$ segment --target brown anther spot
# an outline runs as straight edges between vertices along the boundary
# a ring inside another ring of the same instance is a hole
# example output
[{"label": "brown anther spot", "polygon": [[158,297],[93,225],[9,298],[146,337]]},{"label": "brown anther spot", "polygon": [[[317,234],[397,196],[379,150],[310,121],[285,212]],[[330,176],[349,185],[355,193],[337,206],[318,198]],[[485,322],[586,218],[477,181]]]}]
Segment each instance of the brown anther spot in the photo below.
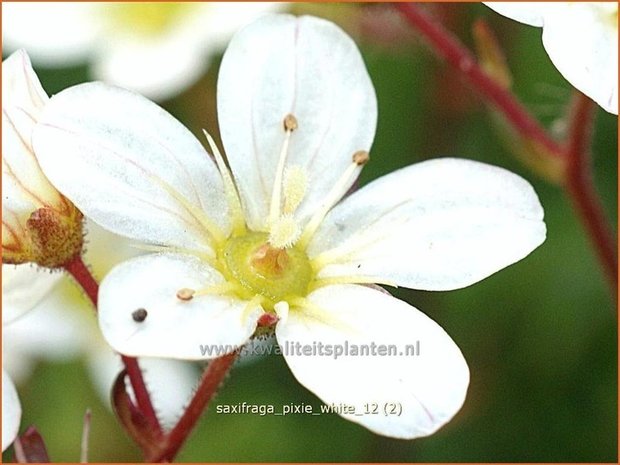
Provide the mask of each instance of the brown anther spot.
[{"label": "brown anther spot", "polygon": [[352,161],[358,165],[358,166],[362,166],[366,164],[369,160],[369,153],[366,151],[361,150],[359,151],[358,151],[353,154]]},{"label": "brown anther spot", "polygon": [[192,299],[196,291],[192,289],[188,288],[183,288],[179,290],[178,290],[176,295],[178,299],[185,301],[188,301]]},{"label": "brown anther spot", "polygon": [[140,308],[132,312],[132,317],[134,321],[139,323],[144,321],[146,318],[148,314],[147,310],[143,308]]},{"label": "brown anther spot", "polygon": [[297,129],[298,128],[298,124],[297,120],[295,116],[291,114],[287,114],[284,119],[283,122],[284,127],[285,131],[291,131],[291,132]]}]

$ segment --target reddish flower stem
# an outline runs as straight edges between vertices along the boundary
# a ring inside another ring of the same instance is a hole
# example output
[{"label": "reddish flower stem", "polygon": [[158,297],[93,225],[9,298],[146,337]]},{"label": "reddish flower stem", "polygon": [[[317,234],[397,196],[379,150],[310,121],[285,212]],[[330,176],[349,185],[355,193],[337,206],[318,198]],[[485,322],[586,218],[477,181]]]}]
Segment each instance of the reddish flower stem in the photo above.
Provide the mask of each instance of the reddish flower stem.
[{"label": "reddish flower stem", "polygon": [[593,111],[591,102],[584,95],[578,99],[573,112],[568,142],[564,147],[551,137],[541,124],[531,115],[512,93],[494,81],[477,62],[475,56],[438,22],[432,19],[417,3],[398,3],[394,5],[418,32],[426,39],[432,50],[457,70],[488,102],[494,106],[521,135],[534,141],[546,148],[550,156],[561,158],[566,162],[566,176],[564,186],[597,252],[598,257],[611,286],[613,295],[617,297],[618,287],[616,251],[614,235],[602,209],[601,203],[592,184],[589,144]]},{"label": "reddish flower stem", "polygon": [[422,34],[434,51],[452,66],[477,90],[504,115],[515,128],[523,135],[539,143],[555,156],[562,156],[560,145],[549,137],[542,125],[533,117],[529,113],[516,97],[495,81],[487,74],[477,62],[475,56],[438,22],[431,18],[418,4],[410,3],[398,3],[394,5],[414,27]]},{"label": "reddish flower stem", "polygon": [[[155,430],[161,434],[162,430],[158,420],[148,391],[145,384],[140,367],[136,358],[121,355],[121,359],[124,365],[131,384],[134,391],[138,407]],[[64,269],[73,277],[82,288],[90,299],[97,312],[97,306],[99,285],[92,275],[90,271],[83,261],[80,255],[73,259],[64,265]]]},{"label": "reddish flower stem", "polygon": [[167,436],[165,445],[157,456],[149,458],[154,462],[172,461],[187,438],[195,426],[198,420],[228,373],[237,357],[237,353],[234,352],[211,361],[203,373],[199,386],[190,403],[176,425]]},{"label": "reddish flower stem", "polygon": [[596,250],[612,289],[616,290],[618,285],[618,271],[617,255],[614,237],[609,228],[599,198],[594,190],[590,151],[593,121],[596,106],[592,100],[579,92],[575,91],[569,122],[568,137],[565,154],[567,161],[567,169],[565,187],[570,198],[588,233],[593,240]]}]

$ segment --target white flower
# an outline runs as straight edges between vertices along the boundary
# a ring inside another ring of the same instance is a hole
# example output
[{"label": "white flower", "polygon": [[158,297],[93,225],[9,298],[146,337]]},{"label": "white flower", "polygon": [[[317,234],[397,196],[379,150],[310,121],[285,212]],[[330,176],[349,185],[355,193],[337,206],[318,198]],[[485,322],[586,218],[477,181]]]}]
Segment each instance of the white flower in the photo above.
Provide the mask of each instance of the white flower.
[{"label": "white flower", "polygon": [[[104,340],[97,326],[90,303],[70,280],[57,273],[52,275],[38,271],[26,265],[16,267],[3,264],[3,318],[7,316],[7,310],[11,318],[11,324],[3,326],[2,342],[3,368],[18,385],[26,381],[36,363],[43,360],[57,362],[83,357],[89,372],[92,383],[103,403],[110,407],[110,391],[117,376],[123,367],[120,358]],[[141,358],[139,362],[159,418],[165,427],[172,426],[189,400],[198,381],[199,371],[193,364],[176,360]],[[105,274],[113,265],[136,255],[136,249],[129,247],[128,241],[103,230],[91,223],[87,228],[88,249],[85,261],[93,264],[94,272],[99,275]]]},{"label": "white flower", "polygon": [[279,3],[244,2],[183,2],[177,3],[155,2],[124,3],[108,2],[34,2],[24,3],[14,2],[3,6],[3,46],[10,50],[25,48],[37,64],[56,67],[82,63],[89,59],[93,60],[93,75],[98,79],[132,89],[159,100],[174,96],[197,80],[207,69],[210,59],[228,40],[234,31],[263,13],[282,7]]},{"label": "white flower", "polygon": [[[58,282],[59,276],[39,271],[28,265],[15,266],[2,265],[2,318],[3,344],[7,328],[14,326],[24,318],[24,314],[30,310],[42,300]],[[21,418],[21,406],[15,386],[10,376],[5,371],[6,360],[10,358],[3,350],[2,360],[2,451],[6,450],[17,436]]]},{"label": "white flower", "polygon": [[15,439],[18,433],[21,417],[21,405],[14,385],[10,377],[2,369],[2,451],[5,451]]},{"label": "white flower", "polygon": [[32,262],[51,267],[63,264],[80,251],[82,244],[81,214],[72,203],[59,193],[43,174],[33,153],[31,143],[31,135],[40,113],[49,100],[32,68],[27,54],[20,50],[2,62],[2,184],[3,188],[2,205],[2,262],[16,264]]},{"label": "white flower", "polygon": [[608,112],[618,114],[618,2],[486,2],[485,4],[502,15],[526,24],[543,28],[542,40],[549,57],[560,72],[572,85],[595,101]]},{"label": "white flower", "polygon": [[285,359],[298,380],[327,403],[354,405],[361,414],[365,404],[401,403],[401,416],[342,414],[346,418],[381,434],[408,439],[431,434],[452,417],[462,406],[470,378],[466,363],[457,346],[439,326],[412,306],[365,284],[376,283],[430,290],[445,290],[466,287],[525,257],[546,238],[542,209],[530,184],[508,171],[472,161],[443,159],[413,165],[377,180],[338,202],[352,185],[368,158],[378,116],[374,90],[356,45],[335,25],[317,18],[274,15],[258,20],[235,35],[224,55],[218,82],[219,126],[235,183],[214,144],[215,164],[189,130],[156,105],[131,92],[97,83],[78,85],[53,97],[34,136],[34,148],[47,175],[93,220],[116,233],[150,243],[153,254],[132,259],[111,270],[101,285],[99,324],[107,341],[121,353],[185,359],[207,358],[200,345],[243,345],[252,335],[262,314],[280,315],[275,331],[279,344],[393,344],[401,348],[420,340],[422,356],[324,357],[285,353]]}]

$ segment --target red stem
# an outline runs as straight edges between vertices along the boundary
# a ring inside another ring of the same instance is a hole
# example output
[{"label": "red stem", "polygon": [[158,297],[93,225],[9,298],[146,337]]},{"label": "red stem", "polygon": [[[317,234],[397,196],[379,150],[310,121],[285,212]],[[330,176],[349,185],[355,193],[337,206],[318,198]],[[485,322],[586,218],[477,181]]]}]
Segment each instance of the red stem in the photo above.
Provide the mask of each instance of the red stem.
[{"label": "red stem", "polygon": [[238,353],[234,352],[213,360],[209,363],[202,376],[199,386],[190,403],[174,428],[171,430],[166,439],[166,444],[157,456],[151,458],[152,462],[172,461],[187,438],[193,429],[204,410],[217,391],[236,359]]},{"label": "red stem", "polygon": [[[138,406],[153,428],[161,434],[162,430],[153,407],[148,390],[145,384],[140,367],[136,358],[121,355],[121,359],[124,365],[131,384],[135,394]],[[72,275],[88,296],[97,311],[97,306],[99,285],[92,275],[80,256],[79,255],[64,265],[64,269]]]},{"label": "red stem", "polygon": [[574,111],[568,145],[563,147],[550,137],[544,128],[525,108],[511,92],[494,81],[478,64],[474,55],[440,24],[429,17],[419,5],[411,3],[398,3],[394,5],[404,16],[426,39],[434,52],[441,56],[462,75],[490,103],[510,122],[521,135],[542,145],[550,155],[565,160],[567,168],[565,188],[572,201],[587,232],[597,251],[599,259],[612,287],[612,292],[615,297],[618,291],[616,250],[614,236],[603,212],[600,201],[593,187],[589,158],[590,128],[593,112],[592,105],[585,96],[580,97]]},{"label": "red stem", "polygon": [[576,90],[569,122],[568,139],[565,154],[567,162],[567,167],[565,187],[577,212],[594,243],[596,250],[612,289],[617,290],[618,282],[617,270],[618,270],[617,256],[614,237],[609,229],[600,201],[593,187],[593,179],[590,152],[592,129],[596,106],[592,100]]},{"label": "red stem", "polygon": [[394,5],[407,19],[427,40],[435,52],[460,72],[470,84],[492,103],[522,134],[544,146],[548,151],[556,156],[561,156],[561,147],[557,142],[550,138],[541,124],[533,117],[529,113],[516,97],[492,79],[477,62],[476,57],[438,22],[434,20],[416,4],[410,3],[398,3]]}]

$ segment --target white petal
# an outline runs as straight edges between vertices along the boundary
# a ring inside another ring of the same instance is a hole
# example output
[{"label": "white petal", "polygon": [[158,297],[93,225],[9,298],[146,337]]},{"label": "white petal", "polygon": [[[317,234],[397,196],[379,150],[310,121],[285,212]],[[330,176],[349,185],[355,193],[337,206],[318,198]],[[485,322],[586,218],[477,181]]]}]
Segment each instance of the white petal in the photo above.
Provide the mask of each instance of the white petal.
[{"label": "white petal", "polygon": [[2,236],[3,246],[8,250],[21,250],[22,240],[26,234],[24,229],[26,221],[35,210],[44,206],[61,205],[63,201],[60,195],[44,176],[32,151],[31,136],[37,118],[48,99],[32,67],[27,54],[22,49],[7,58],[2,65],[2,140],[3,150],[2,163],[3,209],[2,213],[3,227]]},{"label": "white petal", "polygon": [[551,2],[482,2],[487,6],[502,15],[522,23],[533,26],[542,26],[544,21],[544,16]]},{"label": "white petal", "polygon": [[228,230],[227,212],[221,179],[215,165],[196,138],[174,118],[155,104],[134,93],[99,83],[91,83],[73,87],[54,96],[44,111],[41,122],[34,134],[33,142],[41,166],[52,182],[88,216],[102,226],[114,232],[134,239],[191,249],[208,249],[208,236],[203,225],[205,218],[215,223],[224,231]]},{"label": "white petal", "polygon": [[[200,15],[196,15],[196,23],[187,26],[195,34],[201,34],[204,46],[211,48],[217,46],[221,46],[227,43],[232,35],[242,27],[254,21],[260,16],[270,12],[275,12],[284,9],[287,4],[283,2],[212,2],[207,4]],[[209,28],[196,28],[197,23],[209,21]]]},{"label": "white petal", "polygon": [[[152,99],[161,101],[174,96],[197,80],[208,67],[210,59],[202,50],[209,48],[209,40],[204,40],[213,26],[209,23],[211,6],[207,3],[186,3],[174,6],[180,11],[170,12],[170,4],[164,3],[159,4],[151,3],[129,5],[101,2],[99,14],[108,19],[108,29],[97,42],[97,52],[93,65],[93,72],[96,77],[108,83],[135,91]],[[153,30],[145,30],[139,27],[131,26],[132,21],[146,28],[150,19],[155,25],[159,19],[163,21],[160,27],[152,26]]]},{"label": "white petal", "polygon": [[27,113],[38,113],[48,101],[48,97],[41,85],[33,69],[27,53],[23,50],[19,50],[9,56],[3,63],[2,69],[3,75],[2,83],[3,107],[11,107],[15,106],[23,108]]},{"label": "white petal", "polygon": [[92,50],[93,43],[98,33],[101,22],[94,12],[95,4],[86,2],[10,2],[3,5],[2,24],[3,47],[10,50],[25,48],[31,55],[35,62],[47,66],[61,67],[79,63],[87,58],[88,53]]},{"label": "white petal", "polygon": [[21,406],[14,384],[4,370],[2,370],[2,451],[4,452],[14,440],[18,433],[21,417]]},{"label": "white petal", "polygon": [[[571,2],[567,4],[558,4],[545,17],[543,32],[543,44],[550,58],[562,75],[575,87],[594,100],[608,112],[618,114],[618,32],[617,5],[590,3]],[[615,8],[615,12],[610,12],[607,7]]]},{"label": "white petal", "polygon": [[[199,43],[188,43],[180,37],[144,40],[117,40],[106,46],[103,52],[94,64],[94,75],[103,81],[136,91],[150,98],[161,101],[172,97],[198,80],[208,67],[210,58],[203,54]],[[167,58],[162,61],[162,55]]]},{"label": "white petal", "polygon": [[543,27],[543,43],[550,58],[562,75],[576,88],[594,100],[607,111],[618,114],[618,5],[614,2],[489,2],[485,4],[503,15],[524,23]]},{"label": "white petal", "polygon": [[[74,291],[74,285],[66,277],[62,282],[55,286],[52,291],[27,314],[17,320],[3,326],[3,364],[14,379],[19,379],[8,366],[19,365],[25,359],[67,360],[82,352],[83,348],[89,344],[89,338],[83,330],[89,326],[94,327],[96,320],[92,313],[92,309],[85,305],[81,298],[75,298],[78,293]],[[63,277],[62,273],[55,276]]]},{"label": "white petal", "polygon": [[507,170],[473,161],[456,159],[437,159],[416,164],[380,178],[351,195],[331,211],[310,244],[308,254],[320,263],[328,263],[319,273],[319,277],[365,278],[362,282],[373,282],[427,290],[449,290],[468,286],[523,258],[544,241],[546,232],[541,205],[531,185],[523,179]]},{"label": "white petal", "polygon": [[[159,419],[165,429],[173,426],[189,401],[200,377],[200,372],[194,364],[182,361],[141,357],[138,362],[143,372],[144,378]],[[105,404],[110,408],[110,393],[114,382],[122,367],[119,355],[115,353],[108,347],[101,346],[98,350],[94,350],[89,357],[88,362],[91,377],[97,391]],[[128,389],[132,390],[129,384]]]},{"label": "white petal", "polygon": [[[308,296],[312,308],[292,308],[286,324],[278,324],[276,334],[286,360],[296,378],[328,405],[346,405],[355,407],[355,414],[341,415],[381,435],[410,439],[431,434],[452,418],[463,404],[469,381],[469,373],[466,362],[457,346],[439,325],[408,304],[376,290],[361,286],[339,285],[321,288]],[[290,349],[298,344],[316,348],[321,342],[324,354],[301,355]],[[370,350],[373,343],[375,352],[365,356],[352,354],[354,344],[360,350]],[[337,357],[328,353],[329,348],[350,354]],[[377,414],[365,413],[373,410],[373,404],[377,404]],[[417,346],[420,353],[412,356]]]},{"label": "white petal", "polygon": [[270,15],[259,19],[234,36],[223,58],[218,81],[218,115],[223,143],[248,213],[250,228],[264,230],[280,151],[285,137],[283,121],[287,114],[294,114],[300,127],[292,133],[286,166],[299,166],[307,172],[309,189],[297,213],[302,221],[311,214],[350,164],[352,155],[359,150],[369,151],[375,131],[377,113],[375,92],[359,52],[352,40],[334,24],[318,18],[283,15]]},{"label": "white petal", "polygon": [[15,320],[25,313],[32,309],[42,301],[63,277],[61,273],[51,273],[47,270],[37,268],[29,264],[19,265],[6,265],[2,264],[2,321],[3,325],[7,324]]},{"label": "white petal", "polygon": [[[255,2],[249,3],[215,3],[185,3],[184,10],[173,23],[157,34],[143,34],[127,31],[113,30],[99,41],[97,57],[94,64],[94,74],[103,81],[136,91],[150,98],[161,101],[174,96],[198,80],[209,66],[212,55],[220,51],[235,31],[264,12],[280,8],[277,4]],[[102,8],[115,8],[116,4],[101,4]],[[112,14],[103,10],[102,14]]]},{"label": "white petal", "polygon": [[[123,263],[112,270],[101,284],[99,300],[99,321],[101,330],[108,343],[117,351],[126,355],[171,358],[194,360],[212,358],[234,350],[234,346],[239,346],[246,342],[255,330],[258,318],[263,311],[260,307],[232,297],[209,295],[196,296],[187,302],[179,299],[175,296],[180,289],[187,288],[198,291],[213,285],[223,283],[224,279],[218,272],[198,259],[189,255],[160,254],[139,257]],[[135,322],[131,314],[141,307],[149,313],[143,322]],[[224,353],[202,353],[202,345],[223,348]]]},{"label": "white petal", "polygon": [[138,244],[122,236],[112,233],[105,229],[99,226],[91,220],[87,219],[84,226],[85,236],[85,250],[83,256],[86,263],[90,266],[95,278],[99,281],[115,266],[122,262],[146,253]]}]

